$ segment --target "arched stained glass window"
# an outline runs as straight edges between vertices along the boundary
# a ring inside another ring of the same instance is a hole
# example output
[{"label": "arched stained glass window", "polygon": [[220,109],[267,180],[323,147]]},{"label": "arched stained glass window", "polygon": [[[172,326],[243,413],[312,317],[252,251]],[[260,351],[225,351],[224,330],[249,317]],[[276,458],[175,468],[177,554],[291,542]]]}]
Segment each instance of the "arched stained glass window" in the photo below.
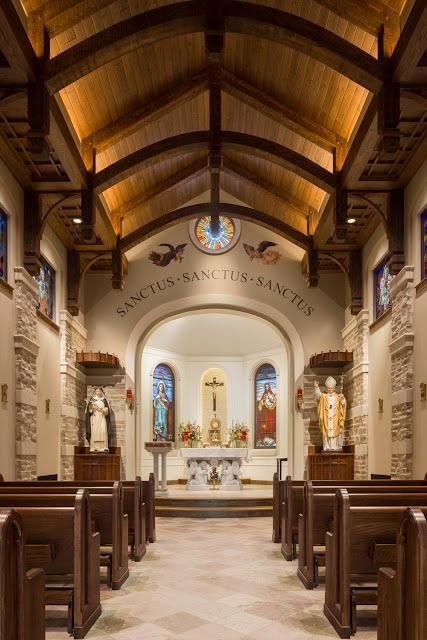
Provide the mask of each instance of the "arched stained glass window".
[{"label": "arched stained glass window", "polygon": [[38,310],[52,320],[54,320],[55,283],[55,277],[56,275],[55,271],[47,261],[42,256],[41,258],[42,265],[40,268],[39,275],[35,277],[35,279],[38,285]]},{"label": "arched stained glass window", "polygon": [[390,286],[393,277],[390,273],[386,257],[376,268],[374,271],[374,279],[375,299],[374,303],[375,309],[375,319],[379,318],[391,307]]},{"label": "arched stained glass window", "polygon": [[7,217],[5,213],[0,209],[0,279],[7,281]]},{"label": "arched stained glass window", "polygon": [[175,441],[175,380],[173,372],[167,364],[162,363],[156,366],[153,375],[152,401],[153,407],[153,436],[155,440],[162,441]]},{"label": "arched stained glass window", "polygon": [[277,377],[275,368],[270,364],[265,363],[257,369],[255,376],[255,422],[254,447],[258,449],[271,449],[276,448],[276,421],[277,395]]}]

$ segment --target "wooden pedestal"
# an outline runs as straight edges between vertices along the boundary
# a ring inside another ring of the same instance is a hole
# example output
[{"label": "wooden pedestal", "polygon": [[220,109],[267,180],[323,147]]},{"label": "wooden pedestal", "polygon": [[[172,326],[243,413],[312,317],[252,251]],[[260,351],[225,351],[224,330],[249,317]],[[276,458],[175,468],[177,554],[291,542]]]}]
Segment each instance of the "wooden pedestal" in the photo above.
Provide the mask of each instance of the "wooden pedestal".
[{"label": "wooden pedestal", "polygon": [[74,480],[88,481],[95,480],[120,480],[120,457],[121,447],[110,447],[110,453],[89,453],[89,447],[74,446]]},{"label": "wooden pedestal", "polygon": [[320,452],[317,447],[309,447],[308,464],[308,479],[313,480],[354,480],[354,446],[344,447],[343,452]]}]

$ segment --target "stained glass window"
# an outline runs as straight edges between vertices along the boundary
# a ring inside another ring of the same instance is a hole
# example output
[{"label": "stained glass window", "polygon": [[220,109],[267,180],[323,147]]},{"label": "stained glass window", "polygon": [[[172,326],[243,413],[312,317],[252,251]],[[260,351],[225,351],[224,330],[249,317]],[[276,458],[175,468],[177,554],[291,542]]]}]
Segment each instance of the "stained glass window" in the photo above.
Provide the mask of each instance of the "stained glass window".
[{"label": "stained glass window", "polygon": [[375,319],[379,318],[391,307],[390,286],[393,277],[390,273],[389,268],[386,262],[386,258],[375,268],[374,273],[375,299]]},{"label": "stained glass window", "polygon": [[276,448],[276,406],[277,402],[276,391],[276,369],[270,364],[263,364],[257,370],[255,377],[255,422],[254,447],[260,449],[269,449]]},{"label": "stained glass window", "polygon": [[211,216],[205,216],[200,218],[194,222],[190,223],[190,236],[197,248],[207,253],[214,254],[221,254],[230,249],[234,246],[238,239],[240,231],[240,225],[238,221],[230,218],[225,215],[219,215],[219,226],[217,230],[213,230],[211,226]]},{"label": "stained glass window", "polygon": [[163,363],[157,366],[154,370],[153,377],[152,400],[153,406],[153,434],[154,440],[165,441],[174,441],[175,437],[175,382],[174,375],[170,367]]},{"label": "stained glass window", "polygon": [[422,279],[427,278],[427,209],[422,214],[421,218],[422,226],[422,234],[421,232],[422,238]]},{"label": "stained glass window", "polygon": [[47,261],[42,256],[41,258],[42,265],[40,268],[39,275],[35,278],[38,285],[39,292],[38,293],[38,310],[52,320],[54,320],[55,283],[55,271]]},{"label": "stained glass window", "polygon": [[7,217],[5,213],[0,209],[0,279],[7,281]]}]

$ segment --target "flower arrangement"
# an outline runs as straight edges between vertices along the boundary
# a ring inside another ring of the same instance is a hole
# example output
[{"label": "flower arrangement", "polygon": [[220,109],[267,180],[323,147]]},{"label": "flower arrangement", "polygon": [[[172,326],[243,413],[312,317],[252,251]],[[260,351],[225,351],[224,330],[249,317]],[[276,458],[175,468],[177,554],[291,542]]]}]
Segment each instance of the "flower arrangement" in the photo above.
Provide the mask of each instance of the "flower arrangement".
[{"label": "flower arrangement", "polygon": [[221,477],[222,473],[222,465],[208,465],[208,483],[212,485],[214,489],[220,482]]},{"label": "flower arrangement", "polygon": [[242,423],[238,421],[236,422],[233,421],[231,426],[228,431],[230,441],[237,441],[246,443],[249,430],[245,423]]},{"label": "flower arrangement", "polygon": [[194,421],[192,422],[189,421],[185,422],[181,422],[178,429],[178,435],[179,439],[185,442],[190,441],[197,441],[201,440],[202,436],[202,431],[200,426]]}]

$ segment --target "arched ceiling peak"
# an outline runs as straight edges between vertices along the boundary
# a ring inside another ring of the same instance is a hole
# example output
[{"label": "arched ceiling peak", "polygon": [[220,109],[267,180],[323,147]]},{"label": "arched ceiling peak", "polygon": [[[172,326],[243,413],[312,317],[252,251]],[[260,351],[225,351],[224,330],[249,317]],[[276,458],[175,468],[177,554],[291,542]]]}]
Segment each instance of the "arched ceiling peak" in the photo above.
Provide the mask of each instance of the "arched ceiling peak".
[{"label": "arched ceiling peak", "polygon": [[[48,61],[45,66],[46,85],[51,93],[55,93],[89,73],[121,56],[153,43],[172,37],[206,31],[206,15],[204,3],[188,1],[165,6],[134,16],[99,32]],[[353,44],[329,31],[305,19],[283,11],[255,4],[230,0],[224,7],[224,32],[245,34],[273,41],[305,53],[373,92],[380,90],[383,79],[383,67],[382,63]]]}]

